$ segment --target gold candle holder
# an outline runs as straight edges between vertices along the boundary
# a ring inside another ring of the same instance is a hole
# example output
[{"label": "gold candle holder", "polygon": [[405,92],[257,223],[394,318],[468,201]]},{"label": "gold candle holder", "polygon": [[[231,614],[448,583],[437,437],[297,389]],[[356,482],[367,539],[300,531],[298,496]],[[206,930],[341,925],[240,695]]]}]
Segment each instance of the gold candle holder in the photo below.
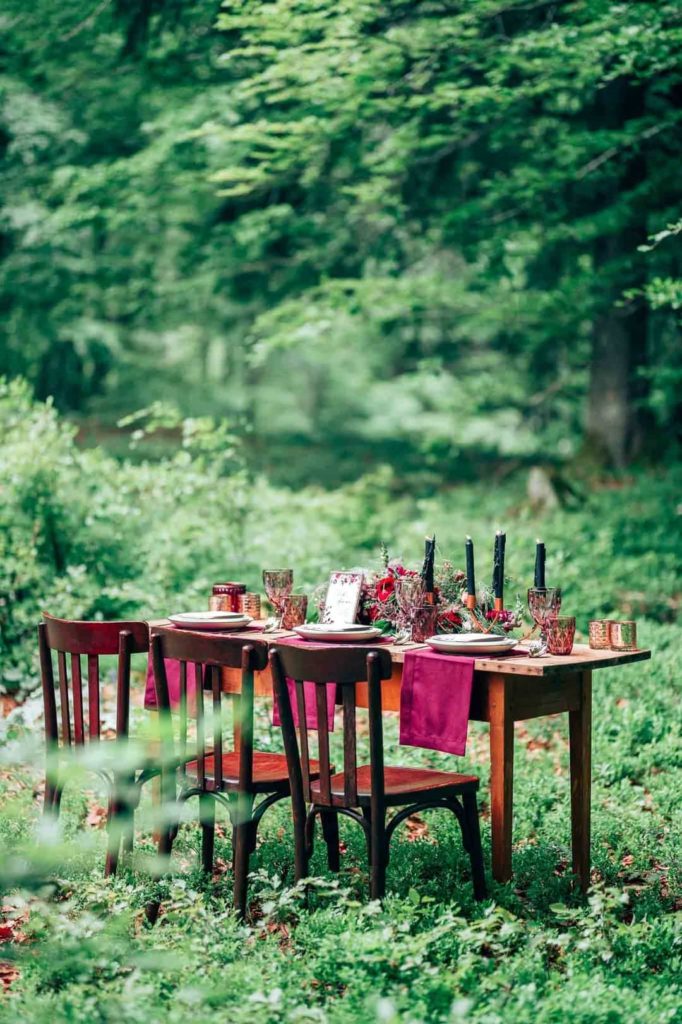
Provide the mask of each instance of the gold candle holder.
[{"label": "gold candle holder", "polygon": [[261,598],[260,594],[251,592],[244,593],[244,612],[252,618],[258,620],[261,618]]},{"label": "gold candle holder", "polygon": [[612,620],[593,620],[589,622],[589,647],[593,649],[608,649],[611,645],[611,634]]},{"label": "gold candle holder", "polygon": [[611,623],[610,638],[610,645],[612,650],[627,651],[637,650],[636,622],[632,621],[615,621]]}]

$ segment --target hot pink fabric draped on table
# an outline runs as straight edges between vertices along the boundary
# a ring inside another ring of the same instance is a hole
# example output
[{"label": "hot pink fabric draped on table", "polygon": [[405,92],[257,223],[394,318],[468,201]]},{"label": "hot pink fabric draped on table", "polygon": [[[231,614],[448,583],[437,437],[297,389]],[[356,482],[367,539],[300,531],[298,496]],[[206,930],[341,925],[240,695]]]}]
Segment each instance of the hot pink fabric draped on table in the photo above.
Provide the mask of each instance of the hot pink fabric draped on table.
[{"label": "hot pink fabric draped on table", "polygon": [[[401,685],[400,744],[436,750],[460,756],[465,753],[475,659],[441,654],[425,648],[406,651]],[[180,694],[179,665],[177,661],[166,660],[165,664],[171,705],[178,706]],[[305,683],[306,720],[308,728],[317,728],[317,714],[314,683]],[[154,709],[157,705],[153,671],[150,658],[148,666],[145,696],[145,707]],[[327,683],[327,719],[329,728],[333,730],[337,688],[336,683]],[[288,637],[276,640],[277,644],[320,648],[329,646]],[[298,711],[293,681],[289,680],[295,722],[298,726]],[[188,696],[192,695],[195,687],[194,672],[187,671]],[[273,723],[279,726],[279,716],[276,701],[273,710]]]}]

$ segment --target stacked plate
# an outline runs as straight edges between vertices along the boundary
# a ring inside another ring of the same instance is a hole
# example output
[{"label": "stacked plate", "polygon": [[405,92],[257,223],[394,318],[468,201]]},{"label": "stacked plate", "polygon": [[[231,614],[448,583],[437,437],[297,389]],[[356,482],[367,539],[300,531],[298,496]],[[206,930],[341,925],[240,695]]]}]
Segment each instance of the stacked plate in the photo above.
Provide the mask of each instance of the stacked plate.
[{"label": "stacked plate", "polygon": [[180,628],[202,631],[225,631],[242,629],[251,623],[252,617],[240,612],[204,611],[177,614],[169,617],[172,624]]},{"label": "stacked plate", "polygon": [[517,645],[517,640],[509,637],[483,633],[439,634],[428,638],[425,642],[432,648],[440,652],[461,655],[474,654],[478,655],[485,654],[493,657],[498,654],[512,650]]},{"label": "stacked plate", "polygon": [[310,623],[302,626],[295,627],[294,631],[304,639],[322,641],[340,642],[365,641],[375,639],[381,635],[381,630],[377,628],[360,624],[340,624]]}]

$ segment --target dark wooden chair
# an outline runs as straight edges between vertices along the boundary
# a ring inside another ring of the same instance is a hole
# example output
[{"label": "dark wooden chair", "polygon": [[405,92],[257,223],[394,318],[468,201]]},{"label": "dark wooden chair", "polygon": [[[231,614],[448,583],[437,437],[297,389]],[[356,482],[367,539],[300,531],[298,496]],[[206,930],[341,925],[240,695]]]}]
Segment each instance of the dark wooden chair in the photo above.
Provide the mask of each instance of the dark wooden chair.
[{"label": "dark wooden chair", "polygon": [[[118,744],[127,743],[129,727],[131,654],[148,653],[149,631],[147,623],[139,621],[94,622],[64,620],[45,614],[38,628],[39,651],[43,694],[47,756],[44,809],[46,814],[58,816],[65,779],[66,760],[79,749],[102,740],[100,656],[117,656],[116,726],[114,739]],[[116,872],[122,839],[126,850],[133,850],[134,812],[139,803],[141,786],[159,772],[150,763],[136,768],[127,763],[125,755],[121,772],[104,765],[96,770],[108,786],[109,802],[107,819],[109,836],[105,870],[107,876]],[[53,653],[56,653],[58,686],[54,679]],[[82,657],[87,657],[87,677],[83,678]]]},{"label": "dark wooden chair", "polygon": [[[177,798],[180,802],[199,796],[202,833],[202,866],[207,873],[213,870],[216,799],[227,808],[232,825],[234,880],[234,905],[241,917],[245,914],[250,854],[255,850],[257,829],[265,811],[276,802],[289,797],[290,789],[287,761],[284,754],[256,751],[253,747],[254,706],[254,672],[267,667],[267,644],[257,639],[246,641],[233,637],[161,628],[152,635],[152,655],[163,742],[162,763],[172,766],[173,779],[165,773],[164,793],[166,802],[175,798],[175,774],[179,774],[180,790]],[[241,692],[231,695],[234,702],[235,749],[227,751],[223,726],[221,672],[223,668],[241,669]],[[164,659],[174,659],[180,661],[180,700],[175,727],[169,696]],[[172,822],[159,835],[159,855],[168,857],[178,828]],[[204,690],[211,690],[213,723],[210,738],[206,736]],[[188,663],[193,665],[196,699],[188,700]],[[148,907],[148,916],[154,920],[159,904]],[[314,774],[317,766],[311,762],[308,769]],[[190,718],[195,736],[190,735]]]},{"label": "dark wooden chair", "polygon": [[[295,836],[296,879],[306,877],[312,848],[315,818],[345,814],[364,828],[368,845],[371,897],[379,900],[384,894],[390,841],[398,825],[410,815],[428,808],[444,808],[454,812],[461,829],[465,848],[469,855],[476,899],[485,898],[486,891],[476,795],[480,781],[475,777],[437,770],[387,766],[384,762],[381,683],[392,675],[390,652],[376,648],[305,649],[275,644],[269,655],[289,768]],[[325,684],[333,679],[340,687],[342,692],[344,771],[336,773],[331,765]],[[368,682],[370,764],[358,765],[356,739],[356,684]],[[306,722],[303,680],[316,684],[319,765],[314,778],[310,774],[310,737]],[[287,678],[294,679],[299,723],[300,750],[294,721]],[[385,817],[388,808],[399,808],[387,822]]]}]

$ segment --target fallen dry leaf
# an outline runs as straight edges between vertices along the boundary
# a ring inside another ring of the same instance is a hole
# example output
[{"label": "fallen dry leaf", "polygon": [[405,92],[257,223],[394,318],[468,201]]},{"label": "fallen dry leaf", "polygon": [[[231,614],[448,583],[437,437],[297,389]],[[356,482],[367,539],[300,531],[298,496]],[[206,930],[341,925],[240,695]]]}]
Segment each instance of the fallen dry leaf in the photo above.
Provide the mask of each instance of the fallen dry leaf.
[{"label": "fallen dry leaf", "polygon": [[95,803],[90,805],[86,818],[86,825],[97,828],[105,827],[108,813],[107,808]]},{"label": "fallen dry leaf", "polygon": [[19,706],[19,702],[9,695],[4,694],[0,696],[0,717],[7,717],[15,708]]},{"label": "fallen dry leaf", "polygon": [[421,841],[429,842],[435,845],[436,841],[430,834],[429,826],[417,813],[407,818],[405,823],[407,827],[406,839],[410,842]]},{"label": "fallen dry leaf", "polygon": [[9,963],[5,962],[0,962],[0,983],[4,991],[7,991],[10,987],[20,976],[19,970]]}]

